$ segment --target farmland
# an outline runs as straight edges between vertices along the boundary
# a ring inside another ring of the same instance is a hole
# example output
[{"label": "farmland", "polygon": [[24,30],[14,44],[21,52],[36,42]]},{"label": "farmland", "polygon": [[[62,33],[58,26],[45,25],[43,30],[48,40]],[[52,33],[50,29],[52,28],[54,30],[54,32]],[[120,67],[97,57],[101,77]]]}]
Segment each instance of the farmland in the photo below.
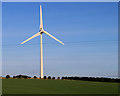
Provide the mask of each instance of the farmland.
[{"label": "farmland", "polygon": [[118,83],[104,82],[99,82],[87,81],[83,81],[67,80],[53,80],[31,79],[3,79],[2,82],[3,90],[3,94],[117,94],[118,92]]}]

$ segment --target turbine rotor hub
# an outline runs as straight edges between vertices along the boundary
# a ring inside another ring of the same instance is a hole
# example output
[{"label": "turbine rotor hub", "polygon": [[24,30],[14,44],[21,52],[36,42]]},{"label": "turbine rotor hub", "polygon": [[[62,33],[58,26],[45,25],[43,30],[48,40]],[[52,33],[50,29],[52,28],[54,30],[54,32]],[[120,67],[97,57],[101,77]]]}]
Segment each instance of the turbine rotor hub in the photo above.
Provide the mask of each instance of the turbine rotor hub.
[{"label": "turbine rotor hub", "polygon": [[45,31],[43,30],[41,30],[40,33],[41,34]]}]

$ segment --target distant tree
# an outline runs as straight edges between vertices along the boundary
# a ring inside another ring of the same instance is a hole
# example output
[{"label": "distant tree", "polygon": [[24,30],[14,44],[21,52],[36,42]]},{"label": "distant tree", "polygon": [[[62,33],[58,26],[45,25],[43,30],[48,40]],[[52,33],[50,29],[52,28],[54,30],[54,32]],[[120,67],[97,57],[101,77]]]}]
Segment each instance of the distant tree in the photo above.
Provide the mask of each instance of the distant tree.
[{"label": "distant tree", "polygon": [[28,77],[29,76],[23,75],[22,74],[22,78],[27,79]]},{"label": "distant tree", "polygon": [[54,80],[55,78],[56,77],[51,78]]},{"label": "distant tree", "polygon": [[13,79],[17,77],[15,76],[13,76]]},{"label": "distant tree", "polygon": [[62,78],[62,80],[66,78],[62,77],[61,80]]},{"label": "distant tree", "polygon": [[32,78],[36,79],[38,77],[35,76]]},{"label": "distant tree", "polygon": [[18,79],[19,77],[21,80],[22,76],[23,75],[18,75]]},{"label": "distant tree", "polygon": [[44,76],[44,80],[45,79],[48,77]]},{"label": "distant tree", "polygon": [[7,80],[9,78],[11,77],[8,75],[6,75]]},{"label": "distant tree", "polygon": [[51,79],[51,76],[48,76],[48,79]]},{"label": "distant tree", "polygon": [[64,79],[68,79],[68,77],[64,77]]},{"label": "distant tree", "polygon": [[60,77],[57,78],[60,79]]},{"label": "distant tree", "polygon": [[16,75],[18,76],[13,76],[13,78],[17,78],[21,79],[22,78],[27,79],[32,77],[25,75]]},{"label": "distant tree", "polygon": [[28,78],[30,79],[32,77],[29,76]]}]

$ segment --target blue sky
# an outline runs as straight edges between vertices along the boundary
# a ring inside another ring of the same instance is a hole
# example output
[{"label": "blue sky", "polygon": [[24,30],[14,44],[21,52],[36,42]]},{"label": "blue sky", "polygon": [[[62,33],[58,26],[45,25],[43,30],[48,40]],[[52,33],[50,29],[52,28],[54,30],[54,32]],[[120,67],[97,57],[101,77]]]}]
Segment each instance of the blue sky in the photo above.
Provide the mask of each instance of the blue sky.
[{"label": "blue sky", "polygon": [[49,76],[89,76],[98,76],[113,77],[117,76],[118,72],[118,41],[117,43],[118,37],[118,3],[78,3],[55,3],[49,2],[51,3],[43,3],[3,3],[2,7],[3,13],[2,12],[3,19],[2,17],[3,22],[2,24],[3,30],[2,34],[3,46],[3,76],[10,74],[11,76],[19,74],[26,74],[32,76],[39,76],[40,72],[40,44],[39,46],[40,38],[38,37],[35,38],[23,45],[18,45],[25,40],[39,31],[39,5],[41,4],[43,9],[43,19],[44,29],[54,36],[66,44],[64,46],[60,44],[54,40],[44,34],[43,36],[44,64],[44,75]]}]

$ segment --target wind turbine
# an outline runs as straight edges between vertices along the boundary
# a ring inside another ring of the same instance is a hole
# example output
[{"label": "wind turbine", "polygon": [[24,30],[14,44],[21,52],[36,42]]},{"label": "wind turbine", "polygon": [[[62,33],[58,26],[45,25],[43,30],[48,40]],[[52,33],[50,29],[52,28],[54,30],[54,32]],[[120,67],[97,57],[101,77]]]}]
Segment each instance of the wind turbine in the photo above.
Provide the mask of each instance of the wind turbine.
[{"label": "wind turbine", "polygon": [[42,34],[44,33],[52,38],[60,43],[64,45],[65,44],[50,34],[48,32],[44,31],[43,26],[42,13],[42,8],[40,4],[40,31],[31,37],[21,43],[22,44],[23,44],[28,41],[38,36],[40,36],[40,70],[41,68],[40,73],[40,77],[43,78],[43,53],[42,40]]}]

